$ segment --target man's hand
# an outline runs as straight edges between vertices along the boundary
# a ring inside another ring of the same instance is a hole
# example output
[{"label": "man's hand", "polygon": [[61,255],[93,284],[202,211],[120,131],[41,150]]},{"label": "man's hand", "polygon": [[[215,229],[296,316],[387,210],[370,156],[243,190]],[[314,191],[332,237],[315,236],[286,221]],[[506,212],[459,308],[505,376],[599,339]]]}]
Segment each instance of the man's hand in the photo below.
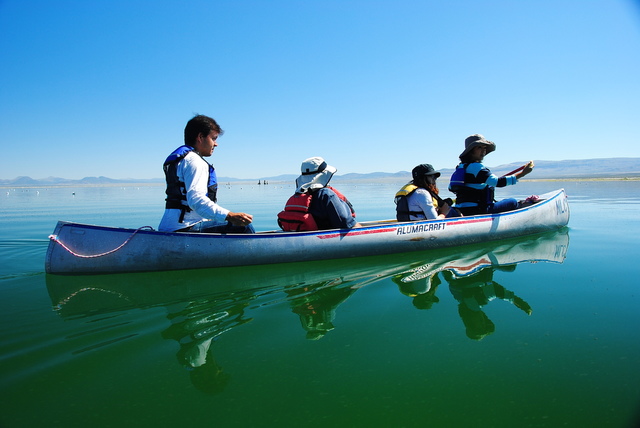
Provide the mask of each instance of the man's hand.
[{"label": "man's hand", "polygon": [[252,221],[252,215],[244,213],[237,213],[229,212],[226,218],[226,220],[235,226],[245,226],[249,225]]}]

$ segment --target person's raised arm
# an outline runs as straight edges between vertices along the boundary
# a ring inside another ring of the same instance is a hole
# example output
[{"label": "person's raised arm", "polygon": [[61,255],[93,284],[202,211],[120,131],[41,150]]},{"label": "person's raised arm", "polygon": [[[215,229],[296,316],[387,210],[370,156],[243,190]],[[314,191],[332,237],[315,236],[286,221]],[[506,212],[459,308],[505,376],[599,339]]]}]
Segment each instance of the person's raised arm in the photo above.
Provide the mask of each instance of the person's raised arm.
[{"label": "person's raised arm", "polygon": [[518,172],[515,176],[518,180],[529,174],[533,170],[534,166],[535,166],[533,161],[531,161],[525,165],[522,171]]}]

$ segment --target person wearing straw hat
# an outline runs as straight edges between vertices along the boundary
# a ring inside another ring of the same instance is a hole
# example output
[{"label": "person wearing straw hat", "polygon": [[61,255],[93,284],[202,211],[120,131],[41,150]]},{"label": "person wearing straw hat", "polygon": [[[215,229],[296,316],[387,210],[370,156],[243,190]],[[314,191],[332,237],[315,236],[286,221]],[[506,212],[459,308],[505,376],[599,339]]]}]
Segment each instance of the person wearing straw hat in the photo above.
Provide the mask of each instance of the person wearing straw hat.
[{"label": "person wearing straw hat", "polygon": [[513,198],[509,198],[494,202],[495,187],[503,187],[516,184],[518,180],[530,173],[534,167],[533,161],[528,162],[518,173],[510,175],[499,177],[491,173],[489,169],[482,164],[484,157],[496,149],[495,143],[488,140],[481,134],[475,134],[465,138],[465,150],[459,155],[460,161],[450,180],[449,190],[456,195],[456,201],[453,207],[458,209],[464,216],[480,214],[510,211],[518,208],[518,201]]},{"label": "person wearing straw hat", "polygon": [[437,179],[442,174],[435,170],[431,164],[421,164],[412,169],[412,176],[413,180],[401,188],[395,195],[396,211],[396,217],[398,221],[402,221],[429,220],[454,216],[458,216],[454,209],[450,211],[451,199],[443,200],[439,195],[439,190],[436,184]]},{"label": "person wearing straw hat", "polygon": [[357,226],[356,215],[352,205],[343,194],[327,185],[337,170],[332,166],[328,165],[322,157],[312,157],[303,161],[301,167],[301,174],[296,180],[296,190],[294,194],[287,202],[284,210],[278,214],[278,223],[284,231],[294,231],[340,229],[350,229]]}]

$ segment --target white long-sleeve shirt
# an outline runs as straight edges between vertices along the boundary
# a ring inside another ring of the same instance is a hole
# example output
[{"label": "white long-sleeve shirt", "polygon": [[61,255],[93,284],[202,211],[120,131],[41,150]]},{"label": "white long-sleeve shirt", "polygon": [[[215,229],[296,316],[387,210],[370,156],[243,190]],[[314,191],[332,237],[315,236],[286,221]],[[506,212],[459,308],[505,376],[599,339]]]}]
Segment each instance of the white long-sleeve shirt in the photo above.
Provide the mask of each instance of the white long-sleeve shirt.
[{"label": "white long-sleeve shirt", "polygon": [[215,203],[207,197],[209,173],[209,166],[207,162],[197,154],[193,152],[189,152],[178,164],[177,169],[177,173],[179,180],[185,183],[187,203],[192,211],[185,213],[184,218],[182,223],[179,222],[181,211],[180,209],[166,209],[159,225],[158,230],[167,232],[174,231],[191,226],[203,220],[212,220],[217,223],[224,224],[229,211]]},{"label": "white long-sleeve shirt", "polygon": [[410,220],[433,219],[438,218],[438,214],[434,206],[431,194],[425,188],[417,188],[408,198],[408,210],[411,212],[420,212],[424,213],[424,216],[420,216],[410,215]]}]

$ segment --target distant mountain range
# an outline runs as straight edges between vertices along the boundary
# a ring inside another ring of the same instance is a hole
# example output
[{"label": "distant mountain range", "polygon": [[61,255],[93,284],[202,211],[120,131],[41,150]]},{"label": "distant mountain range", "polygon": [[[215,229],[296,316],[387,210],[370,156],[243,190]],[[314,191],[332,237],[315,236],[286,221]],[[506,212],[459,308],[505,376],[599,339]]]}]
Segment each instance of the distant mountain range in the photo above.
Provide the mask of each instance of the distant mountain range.
[{"label": "distant mountain range", "polygon": [[[534,179],[576,179],[599,178],[640,178],[640,158],[603,158],[601,159],[548,161],[540,160],[535,162],[535,171],[527,178]],[[164,178],[146,179],[114,179],[102,176],[98,177],[88,177],[78,180],[50,177],[42,179],[35,179],[25,176],[12,179],[0,179],[0,186],[9,187],[28,187],[78,185],[112,185],[132,183],[143,184],[155,184],[164,182]],[[396,173],[376,172],[364,174],[350,173],[335,176],[335,180],[346,181],[369,181],[383,179],[410,178],[410,171],[401,171]],[[269,182],[292,182],[297,178],[297,174],[287,174],[270,177],[252,178],[243,178],[219,177],[220,183],[241,181],[246,182],[265,180]],[[521,163],[513,163],[490,168],[495,174],[501,175],[520,167]],[[453,168],[449,169],[441,169],[442,176],[450,176],[453,172]]]}]

